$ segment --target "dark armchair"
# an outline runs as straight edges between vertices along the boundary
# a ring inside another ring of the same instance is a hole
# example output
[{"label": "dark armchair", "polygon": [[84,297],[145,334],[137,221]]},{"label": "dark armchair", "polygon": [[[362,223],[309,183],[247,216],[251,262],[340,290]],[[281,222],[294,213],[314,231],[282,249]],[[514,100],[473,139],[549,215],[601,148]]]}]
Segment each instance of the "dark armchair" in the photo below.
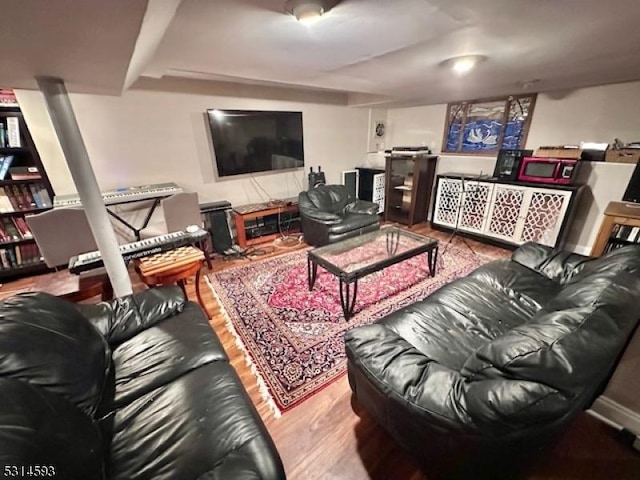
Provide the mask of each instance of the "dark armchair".
[{"label": "dark armchair", "polygon": [[302,229],[305,241],[309,244],[315,246],[324,245],[379,229],[380,225],[380,219],[377,213],[379,207],[376,203],[360,200],[353,197],[344,185],[320,185],[313,189],[300,193],[298,198]]}]

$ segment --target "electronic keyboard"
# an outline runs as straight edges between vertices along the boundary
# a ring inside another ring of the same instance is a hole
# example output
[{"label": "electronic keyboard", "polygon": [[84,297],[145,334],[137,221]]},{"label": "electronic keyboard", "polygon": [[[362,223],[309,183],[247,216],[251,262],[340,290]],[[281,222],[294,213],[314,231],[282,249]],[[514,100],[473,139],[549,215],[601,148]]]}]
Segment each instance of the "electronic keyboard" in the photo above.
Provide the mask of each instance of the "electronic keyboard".
[{"label": "electronic keyboard", "polygon": [[[166,234],[126,244],[120,245],[119,249],[125,261],[129,261],[133,259],[144,257],[171,250],[181,246],[197,243],[205,239],[208,235],[207,231],[201,229],[194,232],[181,231]],[[90,252],[71,257],[68,267],[70,272],[76,274],[104,266],[100,251]]]},{"label": "electronic keyboard", "polygon": [[[183,192],[182,188],[172,182],[166,183],[119,188],[101,193],[105,205],[113,205],[131,202],[154,199],[164,197]],[[53,204],[54,208],[77,207],[82,205],[78,194],[55,196]]]}]

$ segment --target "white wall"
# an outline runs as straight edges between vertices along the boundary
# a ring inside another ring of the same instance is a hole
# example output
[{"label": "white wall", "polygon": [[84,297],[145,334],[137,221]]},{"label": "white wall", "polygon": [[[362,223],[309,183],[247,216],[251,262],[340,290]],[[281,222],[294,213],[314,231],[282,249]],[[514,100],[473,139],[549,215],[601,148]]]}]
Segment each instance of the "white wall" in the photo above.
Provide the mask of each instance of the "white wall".
[{"label": "white wall", "polygon": [[[235,205],[296,196],[302,188],[306,188],[308,168],[322,166],[330,183],[339,183],[341,171],[364,163],[367,146],[368,110],[331,104],[206,95],[201,93],[180,93],[151,90],[129,90],[120,97],[77,94],[71,94],[70,98],[101,190],[125,186],[140,185],[173,181],[190,191],[197,191],[202,202],[226,199]],[[305,168],[278,173],[265,173],[235,177],[216,179],[210,136],[204,112],[209,108],[293,110],[303,112]],[[56,194],[74,193],[75,189],[47,113],[44,101],[39,92],[18,91],[18,99]]]},{"label": "white wall", "polygon": [[[612,143],[616,137],[626,142],[640,140],[640,81],[568,91],[544,93],[538,95],[526,148],[535,149],[542,145],[577,144],[581,141],[599,141]],[[635,165],[594,162],[583,164],[578,181],[589,185],[589,191],[584,195],[568,240],[568,247],[582,253],[588,253],[597,234],[604,210],[609,202],[621,199]],[[446,115],[446,105],[391,109],[388,113],[388,145],[429,145],[434,152],[440,152]],[[437,172],[493,173],[496,157],[470,156],[440,154]],[[369,155],[366,162],[373,164],[380,161]]]},{"label": "white wall", "polygon": [[[130,90],[119,97],[72,94],[71,99],[101,189],[160,182],[174,181],[188,190],[197,191],[202,202],[226,199],[236,205],[294,196],[305,186],[308,167],[322,165],[329,183],[341,182],[340,172],[360,165],[384,166],[384,157],[379,153],[365,153],[371,149],[371,122],[386,118],[387,130],[384,141],[386,148],[396,145],[427,145],[436,153],[440,151],[447,105],[372,110],[345,107],[336,101],[323,101],[319,94],[305,100],[299,92],[263,96],[233,96],[232,92],[242,87],[229,86],[221,95],[211,95],[200,88],[188,93],[175,90],[169,92],[158,88]],[[209,108],[299,110],[303,112],[306,169],[291,172],[254,175],[255,182],[248,177],[218,180],[214,177],[214,162],[204,112]],[[538,97],[526,147],[534,149],[541,145],[578,143],[583,140],[612,142],[616,136],[626,142],[640,139],[640,81],[561,92],[542,93]],[[634,167],[627,164],[586,163],[578,180],[589,185],[590,190],[582,201],[569,241],[569,247],[584,254],[589,252],[600,224],[604,208],[611,200],[620,200]],[[75,189],[39,92],[18,91],[18,98],[48,174],[57,194],[73,193]],[[444,154],[439,159],[438,172],[492,173],[496,158]]]}]

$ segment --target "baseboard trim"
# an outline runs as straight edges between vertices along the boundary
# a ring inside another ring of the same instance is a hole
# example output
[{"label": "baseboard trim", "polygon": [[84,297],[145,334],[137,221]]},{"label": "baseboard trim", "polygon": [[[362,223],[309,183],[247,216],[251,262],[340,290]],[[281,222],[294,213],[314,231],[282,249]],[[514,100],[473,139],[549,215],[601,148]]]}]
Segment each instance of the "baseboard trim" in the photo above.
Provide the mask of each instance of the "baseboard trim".
[{"label": "baseboard trim", "polygon": [[635,412],[604,396],[599,396],[587,412],[598,418],[606,423],[618,428],[627,430],[637,436],[640,436],[640,413]]}]

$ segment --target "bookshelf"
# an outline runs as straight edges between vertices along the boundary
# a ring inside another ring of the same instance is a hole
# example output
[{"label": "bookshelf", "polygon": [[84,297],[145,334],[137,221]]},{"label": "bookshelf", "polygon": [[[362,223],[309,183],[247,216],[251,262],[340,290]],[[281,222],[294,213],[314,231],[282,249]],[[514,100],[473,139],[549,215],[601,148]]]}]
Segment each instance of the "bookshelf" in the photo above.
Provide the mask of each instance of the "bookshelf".
[{"label": "bookshelf", "polygon": [[604,212],[604,218],[590,254],[592,256],[599,256],[612,250],[626,245],[635,243],[640,244],[640,205],[627,202],[610,202]]},{"label": "bookshelf", "polygon": [[48,268],[42,259],[36,243],[25,220],[26,216],[52,209],[53,190],[21,111],[10,90],[0,90],[0,280],[7,280],[46,271]]}]

